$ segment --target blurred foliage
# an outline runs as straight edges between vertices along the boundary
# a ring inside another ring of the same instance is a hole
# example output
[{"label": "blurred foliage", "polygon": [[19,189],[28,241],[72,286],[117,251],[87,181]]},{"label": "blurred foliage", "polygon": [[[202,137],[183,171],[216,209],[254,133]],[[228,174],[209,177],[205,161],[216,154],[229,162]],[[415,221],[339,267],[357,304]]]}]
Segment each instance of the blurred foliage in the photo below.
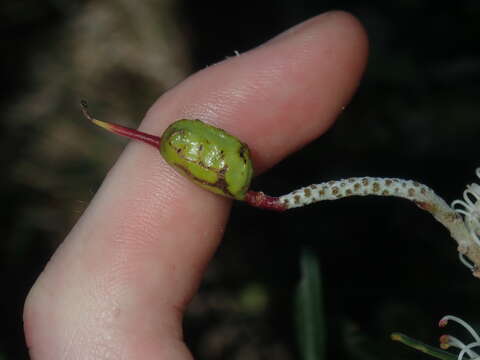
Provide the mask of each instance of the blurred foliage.
[{"label": "blurred foliage", "polygon": [[324,323],[325,317],[322,298],[323,299],[320,269],[320,265],[316,256],[310,249],[304,248],[301,252],[300,259],[301,275],[295,296],[294,318],[296,327],[295,330],[300,353],[303,360],[325,360],[326,342],[325,324]]},{"label": "blurred foliage", "polygon": [[[479,165],[476,135],[480,134],[478,91],[480,77],[479,28],[480,1],[462,0],[453,3],[433,1],[279,1],[245,2],[150,0],[140,1],[21,0],[1,2],[0,12],[3,94],[0,150],[2,168],[0,209],[3,240],[0,244],[0,276],[6,290],[1,300],[0,354],[9,359],[27,359],[22,332],[21,314],[24,298],[49,257],[82,212],[125,143],[91,129],[79,114],[78,101],[83,96],[95,103],[96,116],[134,126],[157,97],[191,72],[257,45],[294,24],[328,9],[343,9],[353,12],[365,24],[371,40],[371,55],[363,83],[351,104],[329,132],[255,181],[254,187],[276,195],[304,185],[329,179],[360,175],[405,177],[425,182],[450,201],[460,196],[466,184],[473,181],[475,167]],[[196,357],[204,359],[296,359],[291,309],[294,290],[299,278],[298,261],[301,246],[308,245],[319,255],[322,266],[328,339],[327,359],[425,359],[424,355],[401,350],[387,338],[395,329],[434,344],[439,333],[434,324],[444,313],[455,313],[472,322],[480,321],[477,306],[478,283],[458,261],[453,241],[442,227],[409,203],[396,199],[362,198],[321,204],[283,214],[268,213],[235,203],[224,241],[207,272],[202,288],[190,307],[185,323],[187,340]]]}]

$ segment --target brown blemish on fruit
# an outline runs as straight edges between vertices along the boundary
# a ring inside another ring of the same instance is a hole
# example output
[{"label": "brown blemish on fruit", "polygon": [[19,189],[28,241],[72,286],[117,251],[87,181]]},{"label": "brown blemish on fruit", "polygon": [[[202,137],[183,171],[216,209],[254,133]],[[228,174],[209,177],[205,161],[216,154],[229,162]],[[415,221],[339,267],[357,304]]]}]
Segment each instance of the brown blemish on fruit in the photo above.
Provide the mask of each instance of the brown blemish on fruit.
[{"label": "brown blemish on fruit", "polygon": [[311,196],[311,190],[309,188],[305,188],[304,191],[304,193],[307,198]]},{"label": "brown blemish on fruit", "polygon": [[[242,143],[240,148],[239,151],[239,155],[242,159],[245,164],[248,162],[249,158],[249,151],[248,147],[244,144]],[[222,151],[222,158],[223,156],[223,149]]]},{"label": "brown blemish on fruit", "polygon": [[186,168],[179,164],[175,163],[173,166],[180,170],[183,174],[191,179],[196,182],[204,185],[213,187],[218,189],[222,191],[225,196],[234,198],[235,196],[230,192],[228,188],[228,184],[225,178],[226,170],[227,172],[228,167],[226,166],[218,171],[216,171],[217,175],[217,180],[214,182],[209,182],[199,178],[195,176],[191,173]]}]

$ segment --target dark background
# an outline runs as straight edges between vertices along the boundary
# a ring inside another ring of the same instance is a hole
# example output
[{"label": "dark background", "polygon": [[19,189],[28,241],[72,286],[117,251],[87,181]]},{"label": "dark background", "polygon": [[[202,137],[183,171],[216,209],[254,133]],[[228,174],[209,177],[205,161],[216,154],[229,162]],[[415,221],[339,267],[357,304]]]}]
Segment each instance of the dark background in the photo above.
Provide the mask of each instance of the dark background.
[{"label": "dark background", "polygon": [[[460,197],[467,183],[474,181],[474,170],[479,164],[476,136],[480,135],[478,90],[480,79],[480,1],[439,2],[435,1],[243,1],[137,1],[23,0],[2,2],[0,9],[2,81],[0,140],[2,170],[0,200],[0,281],[4,289],[0,298],[0,359],[27,359],[21,318],[24,297],[47,261],[89,202],[126,142],[91,128],[79,114],[78,99],[84,96],[94,102],[97,117],[135,126],[158,96],[194,71],[255,46],[302,20],[327,10],[342,9],[354,13],[366,27],[372,44],[368,68],[356,97],[328,133],[254,181],[253,188],[277,195],[311,183],[351,176],[388,176],[415,179],[432,187],[449,202]],[[458,260],[454,243],[446,231],[428,215],[405,200],[368,197],[323,203],[283,214],[264,212],[236,203],[223,242],[185,319],[186,339],[197,359],[298,359],[292,320],[292,295],[298,280],[299,253],[302,246],[310,246],[321,259],[329,359],[423,359],[427,358],[388,340],[391,331],[401,331],[435,345],[441,332],[435,324],[443,314],[457,314],[475,325],[479,322],[478,299],[480,284]],[[465,334],[452,330],[462,339]]]}]

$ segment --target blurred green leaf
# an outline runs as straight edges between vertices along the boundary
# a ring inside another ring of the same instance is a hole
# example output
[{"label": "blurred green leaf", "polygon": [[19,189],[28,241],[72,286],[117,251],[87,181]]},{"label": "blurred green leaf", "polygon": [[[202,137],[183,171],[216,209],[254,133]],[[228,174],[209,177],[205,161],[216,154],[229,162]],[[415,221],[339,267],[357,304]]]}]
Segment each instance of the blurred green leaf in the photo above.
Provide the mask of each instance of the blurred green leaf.
[{"label": "blurred green leaf", "polygon": [[398,333],[391,334],[391,340],[398,341],[410,347],[439,359],[444,360],[456,360],[457,356],[438,348],[433,347],[418,340],[409,337],[403,334]]},{"label": "blurred green leaf", "polygon": [[242,291],[239,298],[239,302],[241,306],[241,310],[246,313],[251,315],[260,314],[264,312],[267,306],[268,302],[268,294],[266,289],[264,285],[259,283],[254,282],[248,284]]},{"label": "blurred green leaf", "polygon": [[323,311],[322,298],[322,292],[319,262],[315,254],[310,249],[302,249],[300,264],[301,266],[301,279],[296,293],[295,302],[295,322],[298,342],[303,360],[319,360],[325,358],[325,344],[326,338]]}]

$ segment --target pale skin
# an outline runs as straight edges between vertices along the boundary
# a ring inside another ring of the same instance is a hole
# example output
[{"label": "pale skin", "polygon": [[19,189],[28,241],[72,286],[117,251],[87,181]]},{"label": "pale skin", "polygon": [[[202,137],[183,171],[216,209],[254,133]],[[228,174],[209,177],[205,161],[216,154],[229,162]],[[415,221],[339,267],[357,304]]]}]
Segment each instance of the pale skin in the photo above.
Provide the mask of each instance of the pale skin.
[{"label": "pale skin", "polygon": [[[54,255],[34,285],[26,301],[24,314],[25,334],[32,359],[40,360],[73,359],[155,359],[184,360],[193,358],[183,341],[181,324],[183,313],[198,287],[205,269],[220,242],[228,218],[231,201],[201,189],[169,167],[152,147],[131,141],[108,175],[86,211]],[[288,155],[325,132],[346,105],[357,87],[366,62],[367,40],[364,30],[355,18],[344,12],[330,12],[306,21],[258,47],[237,57],[233,57],[193,75],[161,97],[150,109],[139,129],[159,136],[169,124],[180,118],[197,118],[224,129],[250,146],[256,175],[266,170]]]}]

